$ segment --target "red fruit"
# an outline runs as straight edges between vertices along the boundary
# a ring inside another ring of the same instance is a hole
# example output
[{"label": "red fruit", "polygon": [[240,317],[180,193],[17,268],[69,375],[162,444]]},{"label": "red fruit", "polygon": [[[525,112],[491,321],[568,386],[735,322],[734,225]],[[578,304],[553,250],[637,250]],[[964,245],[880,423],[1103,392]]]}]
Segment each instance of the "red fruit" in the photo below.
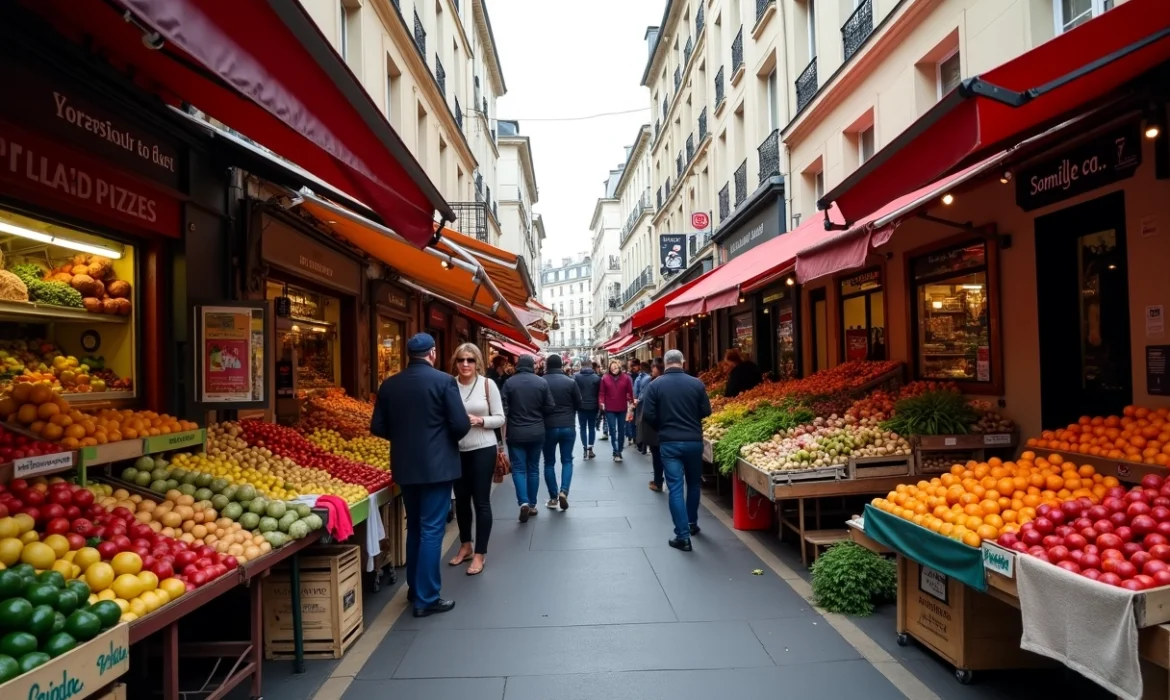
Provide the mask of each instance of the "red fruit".
[{"label": "red fruit", "polygon": [[1042,543],[1046,550],[1050,550],[1054,547],[1064,545],[1064,538],[1057,535],[1048,535],[1043,538]]},{"label": "red fruit", "polygon": [[48,521],[44,529],[45,534],[64,534],[70,531],[70,524],[68,520],[62,517],[60,518],[54,518]]},{"label": "red fruit", "polygon": [[1155,531],[1157,523],[1154,518],[1149,515],[1139,515],[1133,518],[1130,527],[1135,538],[1141,538]]},{"label": "red fruit", "polygon": [[1112,559],[1117,560],[1122,560],[1126,559],[1125,555],[1118,549],[1105,549],[1099,554],[1103,560],[1108,560]]},{"label": "red fruit", "polygon": [[125,534],[117,534],[110,538],[110,541],[117,547],[119,552],[126,551],[131,548],[131,541]]},{"label": "red fruit", "polygon": [[1095,544],[1104,551],[1113,550],[1118,550],[1124,542],[1116,534],[1110,533],[1100,534],[1096,539]]},{"label": "red fruit", "polygon": [[1139,571],[1142,570],[1146,563],[1156,561],[1150,553],[1143,551],[1139,551],[1129,555],[1129,560]]},{"label": "red fruit", "polygon": [[1062,545],[1058,545],[1048,549],[1047,553],[1050,560],[1055,563],[1063,562],[1065,560],[1069,558],[1069,552],[1068,548]]},{"label": "red fruit", "polygon": [[1043,552],[1038,552],[1038,553],[1031,555],[1042,561],[1051,563],[1047,553]]},{"label": "red fruit", "polygon": [[1083,506],[1076,501],[1070,501],[1066,501],[1061,504],[1060,509],[1070,520],[1080,516]]},{"label": "red fruit", "polygon": [[1122,512],[1113,513],[1109,519],[1114,525],[1116,527],[1124,526],[1128,524],[1130,516],[1126,512],[1122,511]]},{"label": "red fruit", "polygon": [[83,537],[90,537],[94,526],[88,519],[73,519],[71,526],[71,531]]},{"label": "red fruit", "polygon": [[212,557],[201,557],[195,561],[194,566],[197,570],[203,570],[207,569],[212,566],[214,562]]},{"label": "red fruit", "polygon": [[155,561],[150,569],[160,580],[164,580],[173,576],[174,572],[173,566],[170,562],[162,561]]},{"label": "red fruit", "polygon": [[1107,497],[1101,503],[1102,507],[1106,508],[1109,514],[1125,510],[1127,503],[1122,497]]},{"label": "red fruit", "polygon": [[131,541],[131,546],[134,548],[142,547],[149,551],[153,543],[150,538],[141,537],[137,537]]},{"label": "red fruit", "polygon": [[175,564],[181,571],[195,562],[198,558],[195,552],[188,550],[181,550],[175,556]]},{"label": "red fruit", "polygon": [[66,506],[65,511],[64,517],[71,521],[79,518],[82,516],[82,512],[80,508],[74,505]]},{"label": "red fruit", "polygon": [[1131,563],[1127,561],[1116,561],[1113,568],[1113,571],[1124,580],[1126,579],[1130,579],[1137,575],[1137,568]]},{"label": "red fruit", "polygon": [[1085,554],[1082,550],[1076,549],[1069,549],[1069,559],[1076,562],[1080,564]]},{"label": "red fruit", "polygon": [[1017,552],[1024,553],[1028,553],[1028,546],[1022,542],[1018,541],[1011,544],[1009,548]]},{"label": "red fruit", "polygon": [[1094,521],[1104,519],[1108,517],[1111,511],[1103,505],[1094,505],[1087,510],[1086,517]]},{"label": "red fruit", "polygon": [[1163,484],[1164,478],[1157,474],[1147,474],[1142,478],[1140,483],[1143,489],[1159,489]]},{"label": "red fruit", "polygon": [[1121,585],[1121,578],[1114,572],[1104,571],[1098,579],[1099,581],[1110,585],[1117,586]]},{"label": "red fruit", "polygon": [[1034,529],[1034,525],[1033,525],[1032,521],[1028,521],[1020,526],[1020,532],[1025,532]]},{"label": "red fruit", "polygon": [[1100,554],[1100,549],[1096,544],[1090,543],[1083,548],[1086,553]]},{"label": "red fruit", "polygon": [[1082,550],[1088,543],[1087,538],[1080,534],[1074,532],[1064,538],[1064,544],[1071,550]]},{"label": "red fruit", "polygon": [[45,493],[35,490],[28,490],[24,493],[16,492],[18,496],[28,504],[34,506],[40,506],[46,503]]},{"label": "red fruit", "polygon": [[1151,559],[1143,564],[1141,568],[1142,573],[1148,575],[1153,576],[1156,572],[1161,571],[1170,570],[1170,565],[1163,561],[1156,559]]},{"label": "red fruit", "polygon": [[1085,538],[1089,542],[1095,542],[1100,533],[1093,527],[1089,527],[1084,529],[1080,531],[1080,535]]},{"label": "red fruit", "polygon": [[1131,528],[1127,526],[1120,526],[1115,529],[1113,534],[1120,538],[1124,542],[1131,542],[1133,539],[1133,533]]},{"label": "red fruit", "polygon": [[1159,522],[1155,528],[1155,532],[1164,536],[1170,539],[1170,521],[1162,521],[1164,522]]},{"label": "red fruit", "polygon": [[1120,549],[1127,559],[1138,553],[1144,553],[1144,551],[1140,544],[1133,542],[1125,542]]},{"label": "red fruit", "polygon": [[1048,516],[1053,509],[1051,505],[1045,502],[1036,508],[1037,515],[1040,517],[1044,517]]},{"label": "red fruit", "polygon": [[124,521],[130,521],[134,519],[133,513],[128,509],[124,507],[118,507],[112,510],[112,514],[116,517]]},{"label": "red fruit", "polygon": [[1170,507],[1170,497],[1161,495],[1151,501],[1151,505],[1153,508],[1164,507]]},{"label": "red fruit", "polygon": [[1062,525],[1069,519],[1065,512],[1056,507],[1049,511],[1046,517],[1056,526]]},{"label": "red fruit", "polygon": [[155,557],[149,553],[145,555],[140,555],[142,562],[142,568],[145,570],[150,570],[154,566],[157,561]]},{"label": "red fruit", "polygon": [[1133,591],[1140,591],[1145,589],[1146,587],[1142,582],[1136,579],[1131,578],[1129,579],[1123,579],[1120,585],[1122,588]]},{"label": "red fruit", "polygon": [[99,544],[97,548],[102,560],[107,561],[111,560],[121,551],[113,541],[106,541]]},{"label": "red fruit", "polygon": [[1072,523],[1072,527],[1078,532],[1087,528],[1092,527],[1093,520],[1087,517],[1080,517]]},{"label": "red fruit", "polygon": [[1100,556],[1094,553],[1084,553],[1079,563],[1084,568],[1100,569],[1102,565],[1102,560]]},{"label": "red fruit", "polygon": [[72,503],[77,506],[83,508],[87,508],[95,502],[94,493],[86,489],[79,489],[72,493]]},{"label": "red fruit", "polygon": [[199,558],[207,558],[212,560],[216,559],[217,552],[214,548],[208,545],[204,545],[199,547],[196,551]]},{"label": "red fruit", "polygon": [[1154,532],[1145,536],[1142,540],[1142,544],[1147,550],[1147,551],[1155,545],[1160,544],[1170,544],[1170,539],[1158,532]]},{"label": "red fruit", "polygon": [[1170,563],[1170,544],[1155,544],[1148,549],[1149,553],[1156,559]]},{"label": "red fruit", "polygon": [[1092,527],[1100,533],[1112,533],[1116,526],[1111,519],[1104,519],[1095,522]]},{"label": "red fruit", "polygon": [[129,533],[133,540],[137,540],[142,539],[151,540],[155,534],[151,528],[147,525],[142,523],[136,523],[129,528]]},{"label": "red fruit", "polygon": [[1141,501],[1130,503],[1126,510],[1126,514],[1131,520],[1137,516],[1142,515],[1148,515],[1151,513],[1152,509],[1147,503]]},{"label": "red fruit", "polygon": [[1092,568],[1087,568],[1089,569],[1082,568],[1081,575],[1087,578],[1094,580],[1099,580],[1102,574],[1098,569]]},{"label": "red fruit", "polygon": [[86,538],[74,532],[67,532],[65,536],[69,543],[71,550],[75,550],[80,549],[86,545]]},{"label": "red fruit", "polygon": [[1068,560],[1062,560],[1057,562],[1057,566],[1073,573],[1081,573],[1081,568],[1076,562]]},{"label": "red fruit", "polygon": [[72,497],[67,489],[56,488],[58,489],[51,489],[49,493],[49,501],[53,503],[58,504],[64,507],[72,504]]},{"label": "red fruit", "polygon": [[207,572],[201,570],[197,570],[190,575],[190,581],[193,586],[197,588],[206,584],[209,579]]},{"label": "red fruit", "polygon": [[34,506],[26,506],[20,511],[28,515],[37,523],[43,523],[43,517],[40,509]]},{"label": "red fruit", "polygon": [[1021,541],[1029,546],[1036,546],[1041,544],[1044,536],[1038,531],[1033,529],[1022,532]]},{"label": "red fruit", "polygon": [[1052,520],[1046,517],[1038,517],[1032,521],[1034,525],[1034,529],[1043,535],[1048,535],[1053,533],[1055,529],[1055,525]]},{"label": "red fruit", "polygon": [[1143,490],[1139,487],[1135,487],[1127,492],[1123,498],[1123,499],[1127,504],[1144,501],[1145,497]]},{"label": "red fruit", "polygon": [[996,543],[1004,547],[1010,547],[1015,543],[1019,541],[1019,538],[1017,534],[1010,532],[1001,534],[997,539]]},{"label": "red fruit", "polygon": [[1170,569],[1160,571],[1151,575],[1155,582],[1155,585],[1159,587],[1170,585]]}]

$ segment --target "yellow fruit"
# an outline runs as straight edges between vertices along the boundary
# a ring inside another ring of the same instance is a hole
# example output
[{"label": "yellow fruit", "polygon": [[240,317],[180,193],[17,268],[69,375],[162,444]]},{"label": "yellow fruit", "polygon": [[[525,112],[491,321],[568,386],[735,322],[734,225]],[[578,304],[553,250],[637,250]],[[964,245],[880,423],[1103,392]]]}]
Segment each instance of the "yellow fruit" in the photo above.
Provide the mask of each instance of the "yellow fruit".
[{"label": "yellow fruit", "polygon": [[159,589],[167,593],[170,600],[174,600],[180,597],[186,593],[186,588],[184,583],[180,580],[176,578],[169,578],[159,582]]},{"label": "yellow fruit", "polygon": [[145,601],[140,598],[136,597],[130,600],[129,599],[130,612],[139,617],[146,615],[150,611]]},{"label": "yellow fruit", "polygon": [[34,531],[29,531],[22,534],[19,539],[26,544],[34,542],[39,542],[40,540],[38,533]]},{"label": "yellow fruit", "polygon": [[135,621],[139,616],[131,612],[124,612],[120,618],[119,622],[124,623],[129,623]]},{"label": "yellow fruit", "polygon": [[14,538],[21,534],[16,519],[12,517],[4,517],[0,519],[0,539]]},{"label": "yellow fruit", "polygon": [[87,600],[89,606],[101,601],[97,594],[93,594],[91,593]]},{"label": "yellow fruit", "polygon": [[12,566],[19,562],[24,545],[20,540],[14,537],[0,539],[0,563],[7,567]]},{"label": "yellow fruit", "polygon": [[48,544],[36,541],[25,544],[21,554],[21,562],[29,564],[38,570],[46,570],[50,568],[57,559],[55,552]]},{"label": "yellow fruit", "polygon": [[17,525],[18,534],[24,534],[34,529],[35,522],[31,516],[22,513],[11,517]]},{"label": "yellow fruit", "polygon": [[99,562],[101,558],[97,549],[90,547],[84,547],[75,551],[73,563],[79,566],[83,572],[87,571],[90,565]]},{"label": "yellow fruit", "polygon": [[69,562],[63,559],[59,559],[52,563],[51,570],[61,573],[64,578],[69,579],[76,578],[73,574],[73,565]]},{"label": "yellow fruit", "polygon": [[112,590],[108,589],[103,590],[96,594],[99,601],[111,601],[117,598],[116,594]]},{"label": "yellow fruit", "polygon": [[164,606],[170,602],[170,597],[168,593],[164,590],[160,588],[151,592],[159,599],[159,607]]},{"label": "yellow fruit", "polygon": [[114,602],[119,606],[123,613],[127,613],[130,609],[130,605],[128,601],[124,599],[120,598],[113,598]]},{"label": "yellow fruit", "polygon": [[64,555],[63,560],[68,562],[73,563],[75,558],[76,552],[78,550],[71,550]]},{"label": "yellow fruit", "polygon": [[150,571],[142,571],[137,576],[143,587],[143,591],[153,591],[158,588],[159,580],[156,574]]},{"label": "yellow fruit", "polygon": [[45,537],[42,541],[52,549],[57,559],[64,558],[66,554],[70,551],[69,542],[63,535],[57,534],[53,534]]},{"label": "yellow fruit", "polygon": [[122,552],[114,556],[111,562],[115,573],[119,575],[132,575],[136,576],[142,569],[142,559],[137,553],[131,552]]},{"label": "yellow fruit", "polygon": [[110,564],[103,562],[97,562],[88,567],[85,573],[86,582],[93,591],[102,592],[110,588],[115,578],[115,573],[113,568]]}]

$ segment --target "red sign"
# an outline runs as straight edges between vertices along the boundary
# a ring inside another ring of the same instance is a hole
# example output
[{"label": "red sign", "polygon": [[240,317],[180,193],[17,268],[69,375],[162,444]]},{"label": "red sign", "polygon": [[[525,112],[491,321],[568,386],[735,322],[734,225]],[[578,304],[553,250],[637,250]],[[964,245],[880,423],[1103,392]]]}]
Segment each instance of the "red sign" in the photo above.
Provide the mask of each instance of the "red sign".
[{"label": "red sign", "polygon": [[431,326],[437,329],[447,329],[447,315],[439,309],[433,307],[429,309],[428,320]]},{"label": "red sign", "polygon": [[696,230],[706,230],[710,225],[710,216],[705,212],[695,212],[691,214],[691,221],[692,227]]},{"label": "red sign", "polygon": [[845,334],[846,356],[846,360],[866,360],[868,351],[868,332],[863,328],[845,330]]},{"label": "red sign", "polygon": [[30,200],[49,207],[61,207],[66,213],[79,209],[88,212],[104,223],[116,226],[128,225],[174,237],[180,236],[181,210],[176,199],[133,177],[112,168],[98,160],[4,122],[0,121],[0,181]]}]

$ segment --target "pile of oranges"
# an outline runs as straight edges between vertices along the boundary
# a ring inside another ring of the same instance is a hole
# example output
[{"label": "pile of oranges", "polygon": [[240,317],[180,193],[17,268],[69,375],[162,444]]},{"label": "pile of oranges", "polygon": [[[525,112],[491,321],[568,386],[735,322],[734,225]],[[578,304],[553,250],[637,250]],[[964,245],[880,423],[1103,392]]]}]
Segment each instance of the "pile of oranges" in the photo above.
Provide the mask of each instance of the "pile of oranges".
[{"label": "pile of oranges", "polygon": [[954,464],[950,471],[928,481],[899,485],[884,498],[873,498],[872,506],[973,547],[979,547],[983,540],[994,540],[1004,532],[1017,532],[1021,525],[1036,518],[1036,508],[1044,503],[1056,507],[1064,501],[1086,498],[1094,504],[1100,502],[1109,488],[1120,484],[1115,477],[1102,477],[1089,464],[1078,467],[1058,454],[1039,457],[1029,450],[1014,462],[992,458],[985,462],[968,461],[965,465]]},{"label": "pile of oranges", "polygon": [[1121,459],[1149,464],[1166,466],[1170,465],[1170,409],[1164,407],[1155,409],[1136,406],[1126,406],[1122,416],[1095,417],[1081,416],[1077,423],[1071,424],[1064,429],[1043,431],[1039,438],[1031,438],[1026,443],[1028,447],[1040,449],[1051,449],[1112,459]]}]

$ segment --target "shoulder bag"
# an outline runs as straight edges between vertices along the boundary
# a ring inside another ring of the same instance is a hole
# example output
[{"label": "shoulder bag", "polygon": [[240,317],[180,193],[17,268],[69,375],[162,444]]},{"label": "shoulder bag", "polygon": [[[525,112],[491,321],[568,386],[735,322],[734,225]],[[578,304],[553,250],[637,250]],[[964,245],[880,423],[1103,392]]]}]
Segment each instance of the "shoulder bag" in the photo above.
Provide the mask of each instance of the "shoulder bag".
[{"label": "shoulder bag", "polygon": [[[502,483],[505,476],[511,472],[511,467],[505,444],[505,426],[495,430],[497,445],[497,450],[493,482],[498,483]],[[485,400],[487,403],[489,416],[491,411],[490,396],[490,388],[485,380]]]}]

